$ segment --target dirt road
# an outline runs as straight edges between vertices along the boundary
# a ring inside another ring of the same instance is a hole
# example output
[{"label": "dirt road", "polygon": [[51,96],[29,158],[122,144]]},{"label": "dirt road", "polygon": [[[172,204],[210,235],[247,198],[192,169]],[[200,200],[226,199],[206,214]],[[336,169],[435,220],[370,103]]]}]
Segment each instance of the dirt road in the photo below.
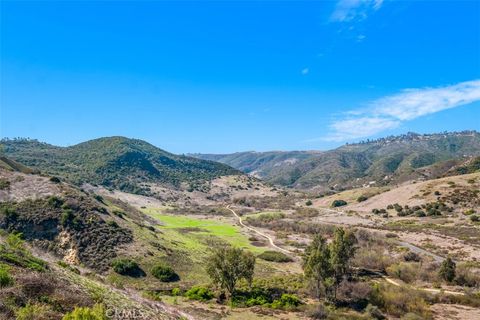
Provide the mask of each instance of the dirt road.
[{"label": "dirt road", "polygon": [[234,210],[229,207],[231,206],[227,206],[226,208],[233,213],[238,220],[239,224],[243,227],[248,229],[268,240],[271,247],[277,250],[287,254],[293,254],[291,251],[284,249],[280,247],[275,244],[273,238],[266,234],[252,227],[248,226],[244,224],[242,219]]},{"label": "dirt road", "polygon": [[[276,245],[271,237],[264,233],[254,228],[244,224],[242,218],[229,206],[225,207],[232,212],[238,220],[238,221],[241,226],[246,228],[265,238],[269,241],[271,247],[285,253],[293,255],[294,253],[280,247]],[[427,251],[423,249],[406,242],[399,242],[399,245],[407,247],[415,252],[420,253],[426,254],[432,256],[436,261],[443,262],[444,258]],[[452,291],[432,288],[428,288],[414,287],[415,289],[437,294],[440,293],[455,295],[465,295],[465,293],[461,292]],[[403,284],[394,279],[384,275],[385,274],[378,273],[385,281],[391,284],[399,287]],[[341,212],[334,210],[328,209],[326,210],[334,211],[338,213]]]}]

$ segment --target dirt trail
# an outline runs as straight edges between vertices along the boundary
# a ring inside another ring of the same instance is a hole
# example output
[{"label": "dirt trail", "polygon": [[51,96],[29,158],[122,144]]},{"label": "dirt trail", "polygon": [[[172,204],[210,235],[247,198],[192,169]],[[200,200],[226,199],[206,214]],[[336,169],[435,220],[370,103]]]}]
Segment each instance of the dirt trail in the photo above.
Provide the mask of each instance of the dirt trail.
[{"label": "dirt trail", "polygon": [[234,210],[230,208],[230,206],[225,207],[232,212],[238,220],[240,225],[243,227],[248,229],[265,238],[268,240],[271,247],[284,253],[290,254],[294,253],[288,250],[287,250],[280,247],[275,244],[273,238],[266,234],[261,232],[254,228],[246,225],[244,224],[242,219]]},{"label": "dirt trail", "polygon": [[[226,208],[232,212],[238,220],[240,225],[258,234],[267,239],[272,247],[282,252],[290,254],[295,254],[292,252],[287,250],[280,247],[276,245],[271,237],[266,234],[261,232],[254,228],[244,224],[242,219],[234,210],[227,206]],[[399,242],[399,245],[407,247],[413,251],[426,254],[432,256],[436,261],[443,262],[444,258],[434,254],[421,248],[415,246],[409,243],[403,242]],[[465,293],[461,292],[452,291],[439,289],[429,288],[414,287],[415,289],[433,293],[441,293],[455,295],[465,295]],[[385,274],[377,273],[377,275],[383,278],[386,282],[399,287],[403,285],[394,279],[384,275]],[[325,209],[329,211],[333,211],[337,213],[344,213],[338,210]]]}]

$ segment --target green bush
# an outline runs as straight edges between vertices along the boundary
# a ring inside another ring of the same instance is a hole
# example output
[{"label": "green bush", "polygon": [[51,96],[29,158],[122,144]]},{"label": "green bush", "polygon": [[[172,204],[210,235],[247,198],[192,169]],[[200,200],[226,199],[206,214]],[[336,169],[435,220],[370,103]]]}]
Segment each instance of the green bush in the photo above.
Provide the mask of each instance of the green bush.
[{"label": "green bush", "polygon": [[12,220],[16,220],[18,216],[18,214],[13,206],[8,204],[9,203],[5,203],[0,205],[0,215],[4,215],[7,219]]},{"label": "green bush", "polygon": [[419,268],[418,264],[414,263],[411,263],[401,262],[399,263],[393,264],[389,266],[386,270],[387,272],[390,276],[398,278],[407,283],[410,283],[417,279]]},{"label": "green bush", "polygon": [[61,267],[77,274],[79,274],[81,273],[79,269],[76,268],[61,260],[56,263]]},{"label": "green bush", "polygon": [[109,226],[114,228],[118,228],[120,227],[117,222],[113,220],[109,220],[108,222],[107,220],[107,225],[109,225]]},{"label": "green bush", "polygon": [[480,217],[477,215],[472,215],[471,214],[470,219],[472,222],[476,222],[480,221]]},{"label": "green bush", "polygon": [[272,308],[276,309],[280,309],[291,310],[295,309],[302,304],[304,304],[302,302],[296,295],[292,294],[282,294],[282,296],[278,299],[274,300],[272,304],[271,305]]},{"label": "green bush", "polygon": [[426,319],[431,319],[431,312],[425,299],[427,295],[426,293],[405,287],[400,287],[389,285],[374,285],[370,300],[371,303],[381,308],[386,313],[393,316],[400,317],[408,313],[414,313]]},{"label": "green bush", "polygon": [[447,257],[442,263],[438,272],[440,278],[448,282],[452,282],[455,278],[456,274],[456,263],[450,258],[452,257]]},{"label": "green bush", "polygon": [[211,300],[214,296],[213,292],[207,288],[199,286],[195,286],[197,287],[193,287],[185,293],[185,296],[193,300],[206,301]]},{"label": "green bush", "polygon": [[23,240],[21,234],[16,234],[12,233],[7,236],[6,244],[0,244],[0,259],[8,263],[41,272],[47,268],[47,263],[42,260],[35,257],[25,248]]},{"label": "green bush", "polygon": [[62,199],[55,196],[50,196],[47,201],[49,205],[55,208],[60,208],[64,203],[64,201]]},{"label": "green bush", "polygon": [[3,178],[0,178],[0,190],[6,190],[10,189],[10,181],[7,180]]},{"label": "green bush", "polygon": [[261,296],[257,296],[249,298],[245,303],[245,304],[247,307],[258,306],[258,305],[263,306],[267,306],[269,303],[268,299],[264,296],[260,295]]},{"label": "green bush", "polygon": [[368,200],[368,197],[364,195],[362,195],[357,198],[357,202],[362,202]]},{"label": "green bush", "polygon": [[65,315],[62,319],[63,320],[107,320],[108,318],[106,315],[105,310],[103,306],[99,304],[95,304],[92,308],[86,307],[77,307],[71,312]]},{"label": "green bush", "polygon": [[9,269],[5,266],[1,266],[0,264],[0,288],[3,288],[11,286],[13,283],[14,282],[12,277],[9,272]]},{"label": "green bush", "polygon": [[50,178],[50,181],[54,183],[60,183],[61,181],[58,177],[54,176]]},{"label": "green bush", "polygon": [[[15,312],[16,320],[42,320],[51,319],[54,314],[49,306],[44,304],[31,304],[29,303],[25,306],[20,308]],[[89,319],[87,318],[81,318],[84,319]]]},{"label": "green bush", "polygon": [[314,203],[310,200],[308,200],[307,202],[306,200],[306,205],[309,206],[310,206]]},{"label": "green bush", "polygon": [[292,262],[293,260],[292,258],[288,256],[281,252],[275,251],[266,251],[259,255],[258,254],[258,258],[268,261],[284,263],[288,262]]},{"label": "green bush", "polygon": [[347,205],[347,202],[343,200],[335,200],[333,201],[331,206],[334,207],[338,207]]},{"label": "green bush", "polygon": [[153,276],[163,282],[170,282],[179,280],[179,277],[171,267],[163,264],[157,264],[152,268],[151,273]]},{"label": "green bush", "polygon": [[131,276],[136,277],[144,275],[144,273],[136,262],[130,259],[117,259],[112,262],[112,267],[115,272],[122,275]]},{"label": "green bush", "polygon": [[179,288],[173,288],[171,292],[172,297],[173,296],[177,296],[181,295],[181,289]]}]

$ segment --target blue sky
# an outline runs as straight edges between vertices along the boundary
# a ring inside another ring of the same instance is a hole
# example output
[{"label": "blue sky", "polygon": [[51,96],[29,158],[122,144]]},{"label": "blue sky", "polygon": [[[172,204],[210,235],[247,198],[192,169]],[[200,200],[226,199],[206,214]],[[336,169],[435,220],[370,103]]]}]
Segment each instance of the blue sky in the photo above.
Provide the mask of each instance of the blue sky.
[{"label": "blue sky", "polygon": [[1,31],[0,133],[2,137],[29,137],[59,145],[69,145],[97,137],[119,135],[143,139],[174,153],[209,152],[217,153],[251,150],[329,149],[348,142],[411,131],[423,133],[480,128],[480,3],[476,1],[433,1],[341,0],[337,1],[214,1],[210,2],[122,1],[47,2],[0,1]]}]

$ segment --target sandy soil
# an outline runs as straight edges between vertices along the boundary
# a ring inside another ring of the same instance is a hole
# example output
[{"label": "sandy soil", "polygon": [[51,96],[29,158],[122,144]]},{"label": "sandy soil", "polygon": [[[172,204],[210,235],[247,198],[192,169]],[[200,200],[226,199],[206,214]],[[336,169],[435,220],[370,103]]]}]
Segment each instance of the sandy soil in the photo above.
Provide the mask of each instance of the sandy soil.
[{"label": "sandy soil", "polygon": [[480,320],[480,309],[461,305],[451,304],[434,304],[431,308],[435,320]]},{"label": "sandy soil", "polygon": [[[442,194],[451,190],[451,188],[448,182],[453,182],[459,186],[464,186],[473,187],[466,181],[470,179],[477,179],[476,188],[480,182],[480,173],[475,173],[466,175],[448,177],[439,179],[415,183],[409,183],[401,185],[397,187],[392,186],[389,191],[382,192],[382,189],[376,188],[363,188],[345,191],[338,194],[327,197],[313,200],[313,207],[325,207],[330,206],[334,199],[345,199],[349,204],[341,209],[344,210],[352,210],[360,212],[370,213],[372,209],[376,209],[386,208],[389,204],[398,203],[403,206],[407,204],[411,206],[419,205],[437,200],[434,191],[440,191]],[[381,193],[371,197],[367,200],[360,203],[356,202],[356,198],[362,194],[376,193],[381,192]]]},{"label": "sandy soil", "polygon": [[313,219],[314,222],[319,223],[336,224],[353,225],[357,226],[361,225],[370,226],[376,223],[370,219],[354,214],[348,214],[344,212],[340,211],[330,210],[324,209],[320,209],[321,214]]},{"label": "sandy soil", "polygon": [[259,197],[274,196],[278,194],[278,191],[272,191],[271,187],[265,185],[259,181],[254,181],[252,178],[244,176],[226,176],[215,179],[208,183],[208,192],[182,190],[169,188],[159,185],[149,184],[149,187],[159,195],[155,198],[137,195],[123,192],[117,190],[110,191],[102,187],[84,186],[85,189],[92,190],[97,193],[114,197],[126,202],[138,208],[142,207],[162,207],[174,205],[184,206],[185,205],[192,205],[211,206],[218,205],[222,203],[231,203],[233,199],[252,196]]}]

